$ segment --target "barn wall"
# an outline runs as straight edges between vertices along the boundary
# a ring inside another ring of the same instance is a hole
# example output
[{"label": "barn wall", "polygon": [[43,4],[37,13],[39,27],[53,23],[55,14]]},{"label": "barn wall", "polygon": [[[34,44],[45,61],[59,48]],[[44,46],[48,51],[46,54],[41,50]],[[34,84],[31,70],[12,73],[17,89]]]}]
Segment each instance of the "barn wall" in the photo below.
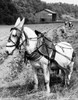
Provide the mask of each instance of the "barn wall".
[{"label": "barn wall", "polygon": [[52,21],[56,21],[57,15],[58,14],[52,14]]},{"label": "barn wall", "polygon": [[[52,21],[56,21],[56,14],[52,14],[45,11],[42,11],[35,14],[35,22],[39,23],[52,22]],[[54,15],[54,16],[53,16]],[[54,17],[54,18],[53,18]]]}]

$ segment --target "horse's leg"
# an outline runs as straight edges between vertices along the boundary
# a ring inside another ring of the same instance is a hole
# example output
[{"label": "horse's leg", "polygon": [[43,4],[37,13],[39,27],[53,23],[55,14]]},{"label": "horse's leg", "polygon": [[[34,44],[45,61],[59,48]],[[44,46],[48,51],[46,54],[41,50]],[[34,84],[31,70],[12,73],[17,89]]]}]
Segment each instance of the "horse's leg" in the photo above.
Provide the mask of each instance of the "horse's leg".
[{"label": "horse's leg", "polygon": [[50,76],[48,64],[49,63],[47,59],[44,57],[43,56],[40,60],[40,64],[43,70],[45,82],[47,93],[50,93],[50,88],[49,84],[50,80]]},{"label": "horse's leg", "polygon": [[50,88],[49,84],[50,80],[50,75],[48,67],[45,63],[43,66],[44,75],[45,81],[45,82],[47,93],[50,93]]},{"label": "horse's leg", "polygon": [[32,66],[34,79],[34,89],[37,90],[38,88],[38,80],[37,71],[36,66],[37,68],[37,63],[36,62],[32,62],[31,64]]},{"label": "horse's leg", "polygon": [[73,66],[74,62],[71,62],[69,66],[68,64],[68,70],[62,70],[63,74],[63,84],[67,87],[70,83],[71,76],[73,71]]},{"label": "horse's leg", "polygon": [[69,65],[69,71],[67,84],[69,85],[70,83],[71,75],[72,75],[74,62],[70,62],[72,63]]},{"label": "horse's leg", "polygon": [[62,81],[62,87],[64,87],[66,82],[65,83],[66,79],[65,81],[66,77],[65,74],[65,70],[61,69],[63,77],[61,78],[63,78]]},{"label": "horse's leg", "polygon": [[34,75],[34,81],[35,85],[34,83],[34,89],[37,90],[38,88],[38,82],[37,71],[34,67],[33,69],[34,73],[33,71]]}]

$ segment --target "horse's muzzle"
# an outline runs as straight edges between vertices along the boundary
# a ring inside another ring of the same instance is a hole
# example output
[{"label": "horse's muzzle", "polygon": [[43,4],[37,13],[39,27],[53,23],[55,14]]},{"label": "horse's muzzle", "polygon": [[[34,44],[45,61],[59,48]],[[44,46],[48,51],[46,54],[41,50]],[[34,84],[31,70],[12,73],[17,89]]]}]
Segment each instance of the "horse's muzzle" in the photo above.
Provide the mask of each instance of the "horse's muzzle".
[{"label": "horse's muzzle", "polygon": [[7,58],[9,55],[10,55],[8,51],[5,51],[6,55]]},{"label": "horse's muzzle", "polygon": [[9,52],[7,51],[4,52],[8,55],[9,55]]}]

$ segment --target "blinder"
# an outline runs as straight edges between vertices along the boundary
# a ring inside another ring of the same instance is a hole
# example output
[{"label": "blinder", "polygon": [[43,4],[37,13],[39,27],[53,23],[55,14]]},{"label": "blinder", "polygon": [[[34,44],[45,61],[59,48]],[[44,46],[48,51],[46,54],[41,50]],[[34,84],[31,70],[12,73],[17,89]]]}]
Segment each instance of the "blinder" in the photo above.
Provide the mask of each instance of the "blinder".
[{"label": "blinder", "polygon": [[[20,31],[18,28],[14,27],[10,29],[10,31],[15,30],[19,32],[19,34],[12,35],[12,32],[10,35],[8,41],[9,43],[10,41],[14,44],[10,45],[6,45],[6,47],[14,47],[15,45],[15,47],[11,54],[11,56],[16,49],[21,49],[21,47],[24,43],[24,42],[28,43],[27,38],[28,40],[28,38],[23,29],[23,27]],[[20,39],[22,39],[22,31],[25,37],[25,40],[22,41],[22,43],[20,43]],[[11,36],[16,37],[17,37],[17,41],[15,43],[11,38]],[[8,54],[8,53],[7,52],[7,54]]]},{"label": "blinder", "polygon": [[18,31],[17,30],[21,32],[21,30],[17,29],[19,28],[14,27],[10,29],[10,31],[14,30]]}]

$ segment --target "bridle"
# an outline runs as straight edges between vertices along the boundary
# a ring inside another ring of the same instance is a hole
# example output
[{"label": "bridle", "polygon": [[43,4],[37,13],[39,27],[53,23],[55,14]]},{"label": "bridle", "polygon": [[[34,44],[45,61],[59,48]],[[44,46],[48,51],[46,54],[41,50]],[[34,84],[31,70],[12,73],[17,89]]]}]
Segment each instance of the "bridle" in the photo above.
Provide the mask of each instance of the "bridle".
[{"label": "bridle", "polygon": [[[12,27],[14,28],[11,28],[10,32],[14,30],[18,31],[20,35],[18,36],[17,34],[13,36],[16,37],[17,37],[17,42],[16,43],[11,39],[12,33],[11,33],[9,37],[8,42],[12,42],[14,44],[10,45],[6,45],[6,47],[15,47],[12,52],[12,53],[8,55],[12,55],[15,50],[17,49],[21,50],[21,46],[25,44],[24,43],[28,44],[28,40],[30,40],[35,41],[35,40],[40,38],[44,36],[42,34],[40,37],[28,38],[27,34],[26,36],[24,29],[23,31],[23,27],[21,30],[16,27]],[[25,37],[24,41],[22,37],[24,35]],[[22,43],[20,43],[20,39],[22,39]],[[39,49],[41,47],[40,45]],[[22,34],[23,34],[23,35],[22,36]]]},{"label": "bridle", "polygon": [[[15,47],[12,52],[11,55],[12,55],[15,50],[18,49],[20,50],[22,45],[25,43],[23,42],[27,42],[27,38],[28,38],[23,29],[23,27],[20,31],[18,28],[15,27],[11,28],[10,32],[13,30],[15,30],[21,33],[20,34],[19,37],[17,34],[13,36],[16,37],[17,37],[17,42],[15,43],[11,38],[12,33],[11,33],[9,38],[8,41],[9,43],[10,41],[14,44],[12,45],[6,45],[6,47]],[[20,45],[20,39],[22,39],[22,33],[23,33],[25,37],[25,41],[24,39],[23,41]]]}]

